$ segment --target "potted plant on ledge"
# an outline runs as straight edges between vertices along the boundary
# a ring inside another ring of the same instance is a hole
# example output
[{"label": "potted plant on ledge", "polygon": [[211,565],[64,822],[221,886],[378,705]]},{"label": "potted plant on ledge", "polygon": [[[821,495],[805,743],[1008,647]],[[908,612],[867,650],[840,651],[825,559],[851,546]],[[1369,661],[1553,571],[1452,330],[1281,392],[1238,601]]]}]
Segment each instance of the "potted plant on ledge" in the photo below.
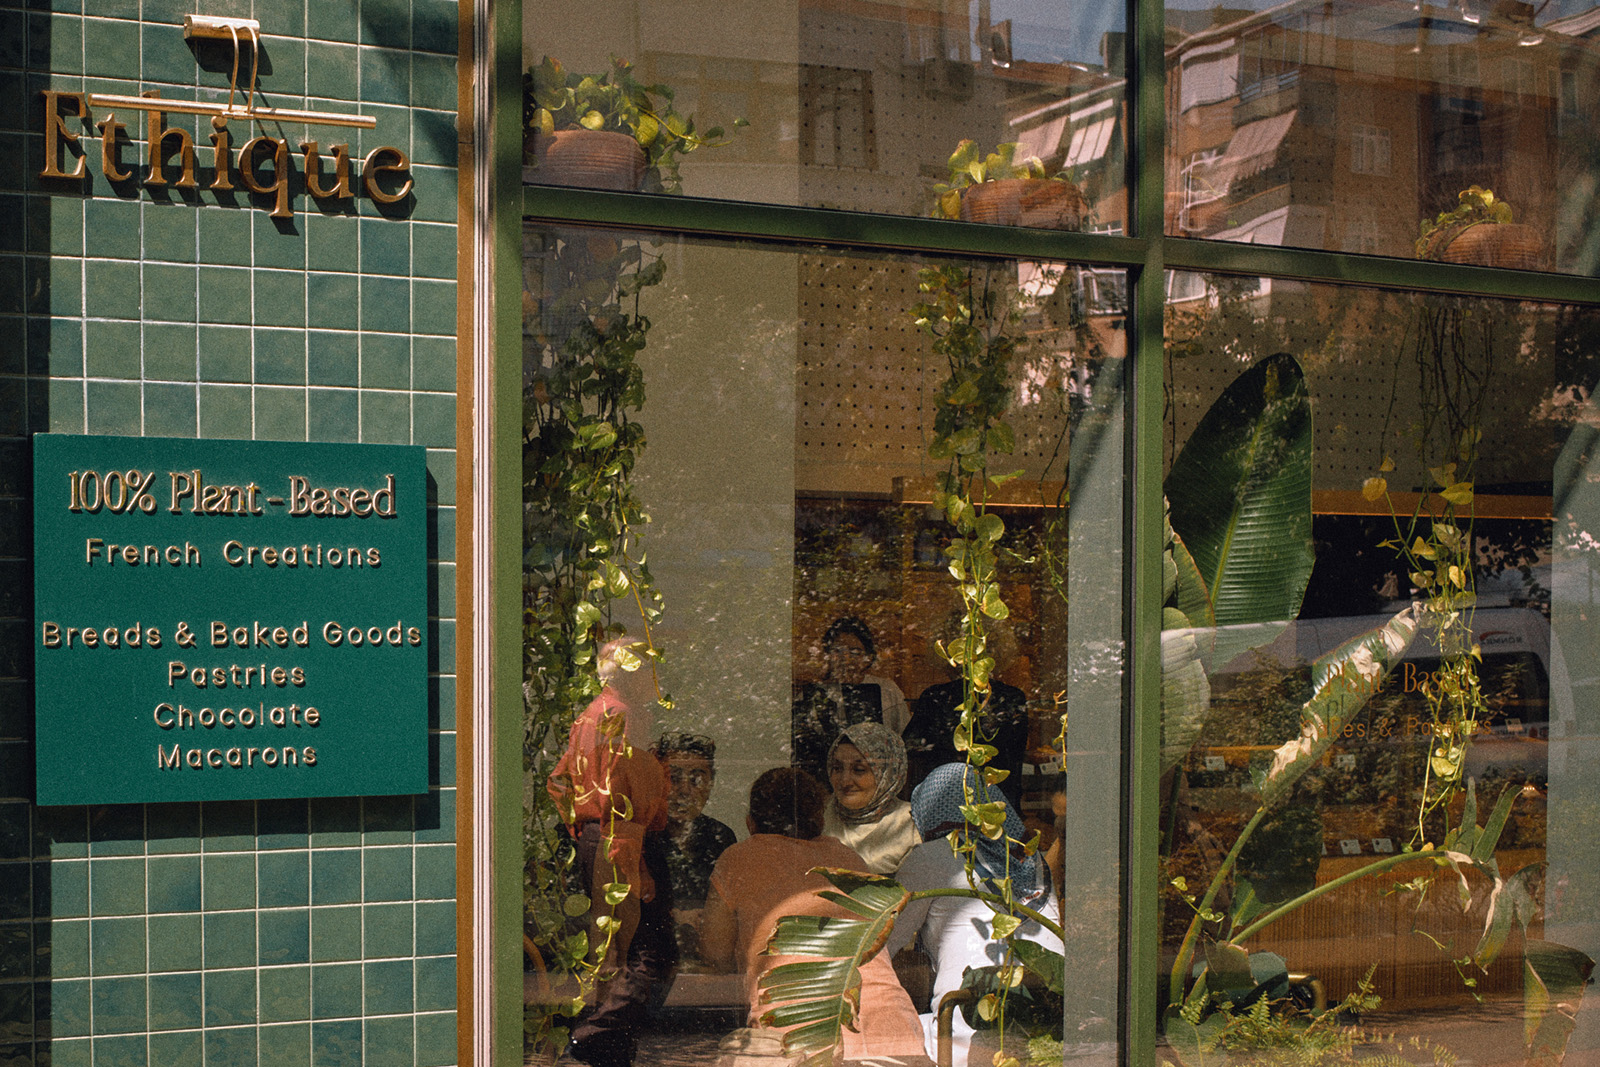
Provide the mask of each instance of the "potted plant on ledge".
[{"label": "potted plant on ledge", "polygon": [[999,144],[994,152],[981,156],[976,141],[962,140],[948,162],[950,180],[935,186],[935,217],[990,224],[1069,230],[1079,229],[1087,212],[1087,203],[1079,187],[1061,174],[1047,176],[1044,164],[1036,157],[1015,158],[1020,146],[1016,142]]},{"label": "potted plant on ledge", "polygon": [[1531,226],[1514,223],[1512,209],[1506,201],[1497,199],[1493,191],[1474,185],[1458,194],[1458,206],[1429,220],[1423,220],[1415,247],[1418,258],[1465,264],[1515,269],[1538,269],[1541,261],[1541,242],[1537,231]]},{"label": "potted plant on ledge", "polygon": [[[596,75],[571,72],[548,56],[524,75],[524,180],[532,183],[608,190],[674,194],[681,192],[679,157],[698,148],[726,144],[726,131],[719,126],[697,134],[693,116],[683,116],[673,108],[674,90],[662,84],[644,85],[634,77],[631,63],[613,56],[610,69]],[[733,130],[748,124],[743,118],[732,121]]]}]

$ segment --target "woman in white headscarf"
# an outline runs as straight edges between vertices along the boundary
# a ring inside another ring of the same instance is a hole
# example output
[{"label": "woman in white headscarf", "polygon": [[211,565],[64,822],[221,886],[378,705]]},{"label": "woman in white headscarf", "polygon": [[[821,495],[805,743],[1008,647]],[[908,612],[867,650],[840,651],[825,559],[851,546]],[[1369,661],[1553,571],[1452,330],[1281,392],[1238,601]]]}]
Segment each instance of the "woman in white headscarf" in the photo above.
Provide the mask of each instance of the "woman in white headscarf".
[{"label": "woman in white headscarf", "polygon": [[921,841],[911,816],[911,806],[897,797],[906,782],[907,763],[904,745],[897,733],[882,724],[868,721],[848,726],[831,746],[827,766],[829,783],[833,792],[826,806],[823,833],[837,838],[862,856],[870,873],[893,874],[907,854]]}]

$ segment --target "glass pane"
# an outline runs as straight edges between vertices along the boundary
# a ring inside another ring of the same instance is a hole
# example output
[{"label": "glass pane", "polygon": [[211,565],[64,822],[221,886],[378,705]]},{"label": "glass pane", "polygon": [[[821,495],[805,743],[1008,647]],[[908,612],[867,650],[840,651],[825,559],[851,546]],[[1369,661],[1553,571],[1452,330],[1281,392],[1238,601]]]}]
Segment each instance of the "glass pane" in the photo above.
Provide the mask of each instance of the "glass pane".
[{"label": "glass pane", "polygon": [[[693,196],[1042,227],[1120,233],[1126,215],[1123,82],[1124,4],[1098,2],[1069,8],[1014,0],[932,4],[902,0],[870,5],[783,2],[740,5],[558,0],[528,7],[524,32],[524,67],[534,73],[524,180],[534,183],[675,192]],[[672,91],[652,95],[645,113],[583,83],[584,75],[615,85],[617,59],[634,64],[627,77]],[[650,143],[647,162],[621,138],[612,138],[620,164],[614,169],[597,161],[596,137],[571,130],[581,123]],[[656,132],[668,108],[695,121],[690,140]],[[725,132],[703,144],[705,131],[718,127]],[[972,153],[950,162],[965,141]]]},{"label": "glass pane", "polygon": [[1163,637],[1166,686],[1161,994],[1166,1015],[1164,1059],[1180,1064],[1213,1039],[1242,1055],[1281,1045],[1316,1060],[1348,1040],[1417,1063],[1559,1061],[1562,1049],[1594,1049],[1582,979],[1599,953],[1594,762],[1600,713],[1594,682],[1596,478],[1594,383],[1600,318],[1592,309],[1368,290],[1250,278],[1177,274],[1169,276],[1166,441],[1175,584]]},{"label": "glass pane", "polygon": [[1589,275],[1600,265],[1589,193],[1600,173],[1592,135],[1600,72],[1592,31],[1596,10],[1592,4],[1467,1],[1440,7],[1382,0],[1334,4],[1244,4],[1226,8],[1175,0],[1168,7],[1167,234]]},{"label": "glass pane", "polygon": [[[1030,979],[1011,995],[1011,1050],[1115,1049],[1117,971],[1119,796],[1122,648],[1121,556],[1123,275],[1055,263],[944,260],[530,226],[525,231],[524,406],[527,939],[529,1051],[559,1051],[580,989],[604,1005],[576,1021],[579,1059],[608,1062],[713,1063],[724,1039],[754,1052],[771,1036],[751,1002],[769,959],[757,955],[783,915],[845,914],[817,897],[816,865],[894,874],[916,890],[969,884],[945,837],[968,799],[982,803],[1016,847],[983,846],[972,877],[1062,925],[1072,941],[1075,980],[1064,998]],[[845,1054],[934,1055],[939,1001],[974,969],[1004,962],[989,904],[949,897],[901,917],[891,949],[865,970],[861,1036],[845,1035]],[[961,762],[992,744],[992,767],[1010,772],[985,798],[963,792]],[[996,1032],[952,1020],[960,1063],[989,1064]],[[657,667],[614,652],[604,693],[592,667],[596,646],[626,630],[625,649],[661,651]],[[616,918],[612,955],[628,964],[609,987],[583,962]],[[968,509],[941,505],[939,474],[963,467],[995,476],[958,484]],[[955,747],[969,682],[976,687],[966,754]],[[1016,935],[1061,950],[1060,937],[1029,919]],[[952,670],[948,656],[968,647],[982,671]]]}]

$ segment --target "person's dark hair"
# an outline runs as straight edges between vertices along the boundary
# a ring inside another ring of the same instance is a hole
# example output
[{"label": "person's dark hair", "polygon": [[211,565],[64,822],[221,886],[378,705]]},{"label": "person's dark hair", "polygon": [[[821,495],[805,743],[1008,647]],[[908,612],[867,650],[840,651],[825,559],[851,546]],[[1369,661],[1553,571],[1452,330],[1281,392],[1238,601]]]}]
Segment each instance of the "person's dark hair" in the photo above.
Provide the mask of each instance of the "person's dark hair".
[{"label": "person's dark hair", "polygon": [[707,736],[680,732],[666,732],[652,747],[651,751],[659,759],[666,759],[674,755],[684,755],[704,758],[714,762],[716,746],[714,740]]},{"label": "person's dark hair", "polygon": [[812,839],[822,834],[826,794],[822,787],[810,774],[798,768],[780,767],[766,771],[752,784],[748,811],[756,833],[770,833],[806,840]]},{"label": "person's dark hair", "polygon": [[854,616],[843,616],[834,620],[824,633],[822,645],[825,651],[831,648],[841,636],[847,634],[857,637],[869,658],[875,658],[875,644],[869,627],[861,618]]}]

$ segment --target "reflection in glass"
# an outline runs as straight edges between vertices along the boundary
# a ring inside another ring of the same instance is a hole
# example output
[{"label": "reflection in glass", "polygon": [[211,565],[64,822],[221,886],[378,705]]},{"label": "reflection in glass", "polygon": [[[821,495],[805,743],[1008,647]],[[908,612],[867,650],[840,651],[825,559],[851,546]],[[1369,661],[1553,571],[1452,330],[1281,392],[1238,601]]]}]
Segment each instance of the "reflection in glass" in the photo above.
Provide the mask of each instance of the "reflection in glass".
[{"label": "reflection in glass", "polygon": [[[965,161],[953,169],[949,160],[964,141],[974,142],[978,161],[1005,145],[1017,164],[989,168],[983,184],[1030,176],[1028,196],[1074,189],[1068,205],[1017,211],[1013,190],[1010,210],[946,210],[941,217],[1044,227],[1122,231],[1125,222],[1124,5],[1098,3],[1068,9],[1016,0],[986,0],[978,4],[891,3],[845,6],[812,2],[711,5],[615,0],[594,4],[561,0],[529,8],[524,33],[524,68],[536,71],[548,58],[561,62],[583,102],[562,112],[558,95],[542,91],[530,104],[525,180],[535,183],[677,192],[648,173],[550,164],[551,134],[578,126],[626,133],[647,144],[653,159],[682,126],[668,121],[668,108],[703,132],[721,126],[720,147],[696,148],[679,156],[685,195],[917,216],[936,211],[939,185],[975,180]],[[644,121],[591,86],[580,89],[583,74],[606,79],[614,56],[631,60],[638,84],[670,88],[672,96],[656,93]],[[734,120],[750,124],[735,134]]]},{"label": "reflection in glass", "polygon": [[[1174,0],[1167,10],[1167,232],[1171,235],[1588,274],[1598,266],[1589,201],[1600,166],[1591,132],[1600,74],[1593,38],[1594,8],[1581,3],[1464,2],[1446,6],[1373,0],[1333,5],[1294,2],[1217,8]],[[1492,192],[1497,209],[1474,189]]]},{"label": "reflection in glass", "polygon": [[[1600,319],[1587,309],[1206,275],[1168,278],[1166,446],[1177,583],[1164,633],[1162,988],[1166,1061],[1188,1064],[1204,1044],[1257,1054],[1270,1042],[1333,1056],[1354,1008],[1362,1028],[1355,1038],[1423,1064],[1439,1053],[1507,1064],[1594,1048],[1582,979],[1600,954],[1591,767],[1600,718],[1587,676],[1594,646],[1593,503],[1595,346]],[[1258,575],[1291,605],[1232,626],[1183,593],[1189,547],[1196,574],[1241,588]],[[1255,418],[1238,404],[1238,384],[1266,369],[1265,411],[1298,397],[1314,430],[1244,439]],[[1238,499],[1192,488],[1192,450],[1221,442],[1214,465],[1253,472]],[[1194,510],[1232,520],[1231,569],[1216,565]],[[1263,528],[1275,533],[1248,559],[1235,547]],[[1273,482],[1299,463],[1310,476],[1302,489]],[[1282,560],[1314,548],[1309,579]],[[1263,997],[1271,1005],[1251,1024],[1242,1009]]]},{"label": "reflection in glass", "polygon": [[[588,1063],[713,1062],[724,1038],[753,1051],[765,1038],[749,1031],[754,975],[742,950],[771,934],[739,925],[818,909],[816,877],[747,900],[736,887],[827,855],[829,864],[893,870],[920,839],[906,802],[952,739],[946,689],[956,675],[937,648],[960,618],[961,590],[949,571],[952,525],[934,503],[935,475],[950,462],[928,455],[938,410],[970,403],[954,391],[944,357],[918,320],[935,284],[983,301],[979,330],[1005,354],[992,381],[1014,440],[992,447],[987,507],[1003,524],[994,573],[1007,613],[986,624],[999,694],[977,735],[1005,745],[995,763],[1014,772],[995,792],[1040,844],[1032,870],[1071,938],[1075,983],[1034,1033],[1059,1059],[1061,1046],[1113,1057],[1117,1017],[1118,844],[1121,734],[1122,638],[1121,570],[1123,275],[1056,263],[940,260],[528,225],[524,235],[524,520],[527,1017],[531,1045],[552,1051],[571,1035]],[[936,967],[911,951],[896,961],[893,993],[877,967],[863,1040],[902,1040],[900,998],[927,1053],[934,1053],[932,979],[958,984],[965,964],[946,953]],[[604,690],[588,668],[598,643],[623,629],[638,641],[644,625],[660,659],[628,672],[617,648]],[[609,846],[577,794],[627,796],[624,843]],[[817,726],[814,787],[777,779],[751,793],[765,772],[808,760],[806,727]],[[891,849],[814,836],[831,818],[846,839],[868,841],[883,827],[914,834]],[[576,1020],[569,1010],[584,982],[598,1006]],[[769,793],[792,797],[788,822],[766,810]],[[647,758],[651,744],[664,759],[657,776],[622,759]],[[817,790],[816,826],[798,814],[808,788]]]}]

